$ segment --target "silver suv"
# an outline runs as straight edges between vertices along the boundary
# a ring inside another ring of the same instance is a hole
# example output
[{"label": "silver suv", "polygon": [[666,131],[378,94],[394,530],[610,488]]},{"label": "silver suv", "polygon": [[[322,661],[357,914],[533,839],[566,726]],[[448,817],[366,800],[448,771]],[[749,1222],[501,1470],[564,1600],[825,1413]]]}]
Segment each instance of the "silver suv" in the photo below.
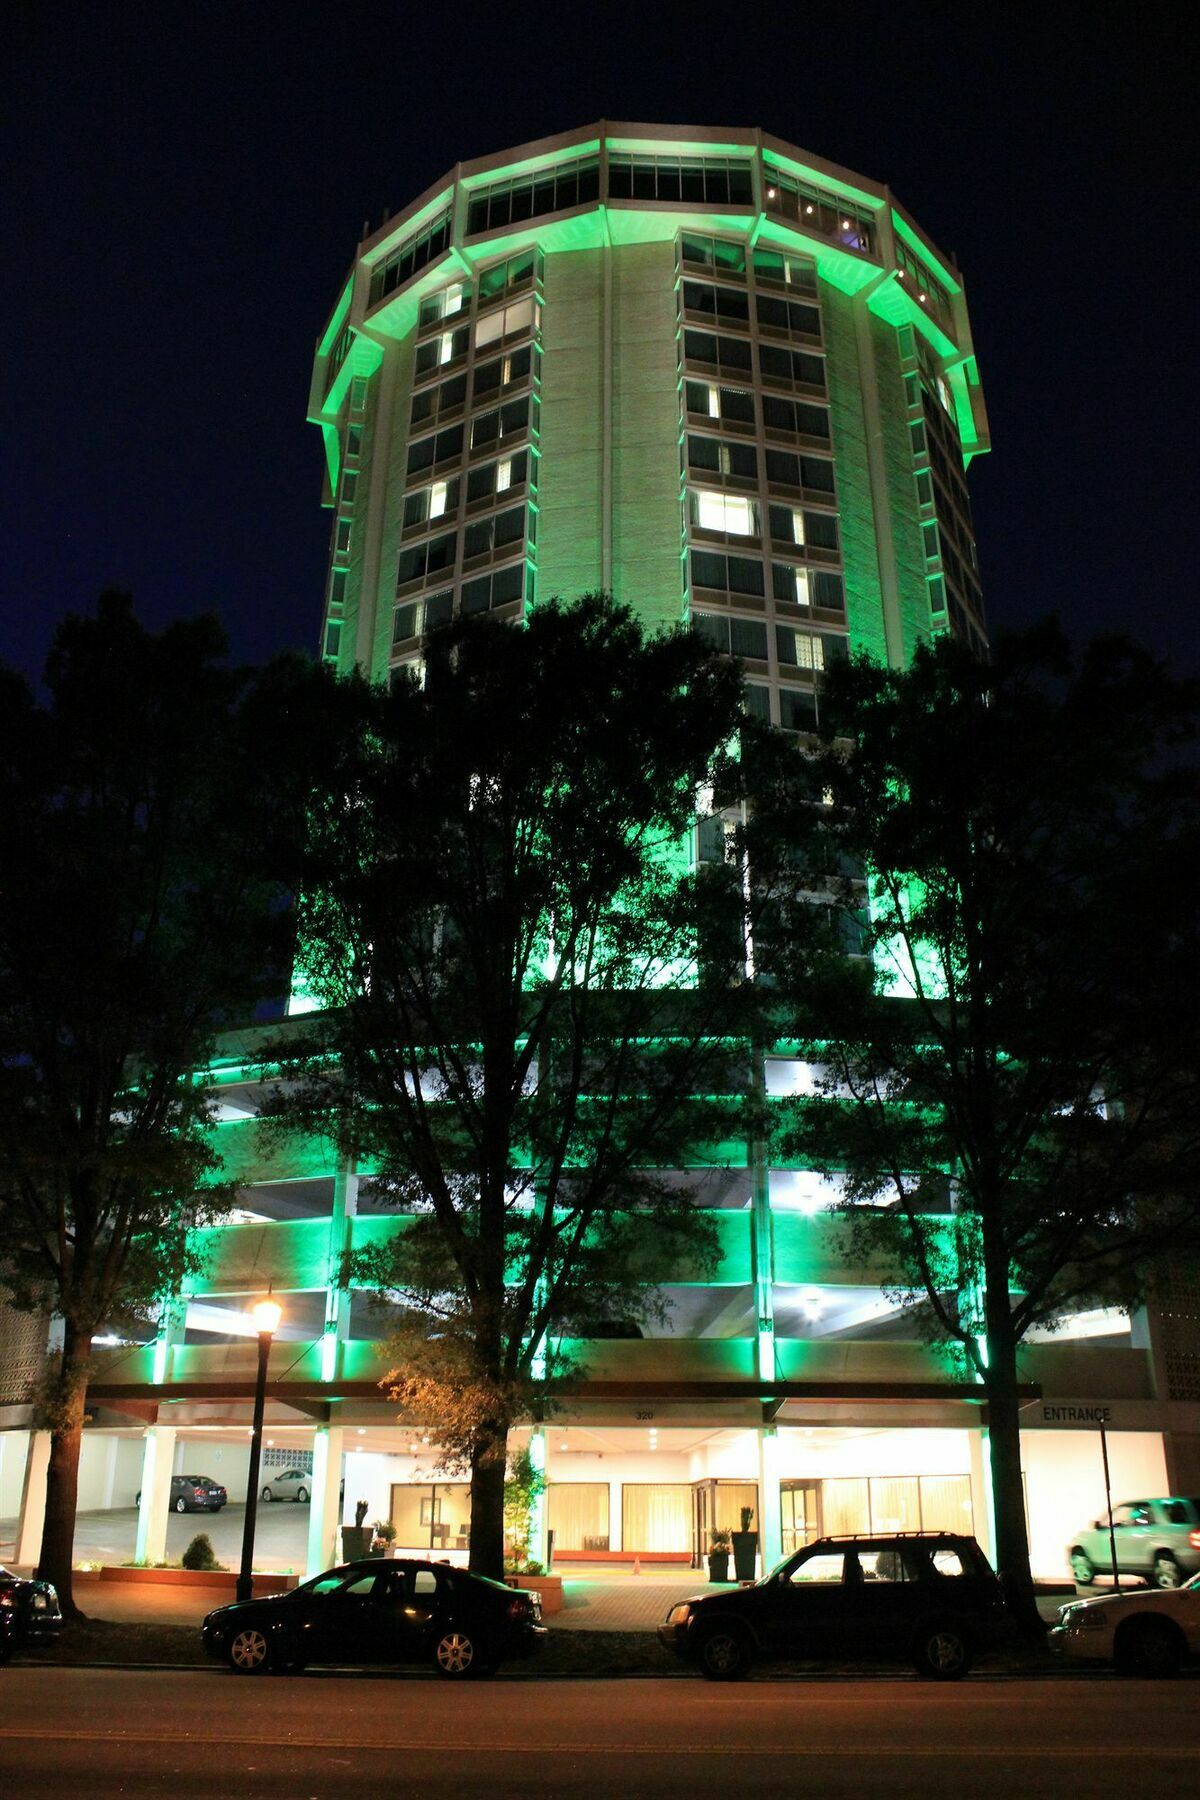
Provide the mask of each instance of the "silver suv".
[{"label": "silver suv", "polygon": [[[1200,1572],[1200,1498],[1173,1497],[1120,1503],[1111,1510],[1118,1574],[1141,1575],[1158,1588],[1176,1588],[1191,1575]],[[1107,1518],[1102,1517],[1076,1534],[1067,1551],[1076,1582],[1086,1584],[1112,1571],[1112,1552]]]}]

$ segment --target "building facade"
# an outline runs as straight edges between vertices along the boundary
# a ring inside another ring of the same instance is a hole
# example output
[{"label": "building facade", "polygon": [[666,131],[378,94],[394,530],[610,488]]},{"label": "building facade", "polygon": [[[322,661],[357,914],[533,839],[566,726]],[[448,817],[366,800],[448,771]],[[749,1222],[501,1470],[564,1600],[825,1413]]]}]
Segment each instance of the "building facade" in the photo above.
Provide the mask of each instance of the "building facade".
[{"label": "building facade", "polygon": [[[606,589],[653,627],[687,621],[744,662],[750,708],[787,730],[806,730],[818,716],[820,671],[854,649],[900,666],[935,632],[987,641],[965,471],[989,440],[961,273],[886,188],[762,133],[603,123],[462,165],[363,240],[317,348],[308,410],[322,433],[332,530],[321,652],[342,670],[420,671],[423,633],[459,612],[519,620],[540,599]],[[989,1544],[986,1426],[975,1389],[958,1381],[884,1295],[885,1267],[849,1267],[829,1210],[839,1187],[802,1168],[772,1168],[754,1146],[732,1144],[705,1169],[674,1172],[714,1214],[722,1250],[716,1278],[671,1283],[665,1323],[644,1337],[629,1328],[579,1346],[588,1376],[551,1424],[530,1431],[550,1483],[540,1529],[554,1531],[556,1559],[700,1559],[710,1534],[751,1506],[766,1562],[821,1531],[965,1526]],[[368,1296],[337,1285],[344,1254],[399,1228],[317,1144],[265,1145],[256,1127],[255,1034],[243,1034],[214,1068],[218,1148],[243,1187],[240,1220],[212,1233],[205,1289],[165,1306],[155,1343],[100,1348],[84,1467],[86,1497],[118,1507],[139,1491],[138,1554],[161,1555],[170,1473],[198,1465],[242,1492],[254,1356],[245,1309],[269,1283],[286,1310],[271,1360],[267,1459],[310,1470],[312,1498],[296,1560],[318,1569],[334,1557],[338,1521],[360,1495],[396,1525],[400,1545],[466,1555],[466,1487],[437,1479],[436,1446],[396,1417],[378,1387],[384,1322]],[[1189,1351],[1200,1303],[1183,1281],[1155,1312],[1083,1315],[1025,1351],[1027,1500],[1035,1571],[1063,1573],[1066,1533],[1104,1506],[1098,1425],[1106,1425],[1115,1495],[1200,1490],[1200,1369]],[[22,1429],[21,1392],[11,1392],[0,1444],[0,1517],[20,1511],[18,1560],[30,1560],[45,1442]],[[815,1073],[781,1045],[764,1061],[765,1092],[780,1099],[810,1089]],[[698,833],[697,856],[720,855],[719,820]]]}]

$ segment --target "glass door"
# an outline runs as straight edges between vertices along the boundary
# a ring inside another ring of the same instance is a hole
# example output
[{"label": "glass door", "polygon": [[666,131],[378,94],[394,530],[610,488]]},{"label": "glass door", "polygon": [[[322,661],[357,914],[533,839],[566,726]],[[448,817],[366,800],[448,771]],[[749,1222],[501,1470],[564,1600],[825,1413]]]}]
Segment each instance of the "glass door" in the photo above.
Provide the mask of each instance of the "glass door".
[{"label": "glass door", "polygon": [[712,1508],[712,1492],[715,1482],[700,1482],[693,1485],[693,1543],[692,1568],[705,1568],[709,1546],[709,1532],[711,1528]]},{"label": "glass door", "polygon": [[781,1535],[783,1555],[790,1555],[821,1535],[820,1483],[813,1481],[783,1481],[781,1485]]}]

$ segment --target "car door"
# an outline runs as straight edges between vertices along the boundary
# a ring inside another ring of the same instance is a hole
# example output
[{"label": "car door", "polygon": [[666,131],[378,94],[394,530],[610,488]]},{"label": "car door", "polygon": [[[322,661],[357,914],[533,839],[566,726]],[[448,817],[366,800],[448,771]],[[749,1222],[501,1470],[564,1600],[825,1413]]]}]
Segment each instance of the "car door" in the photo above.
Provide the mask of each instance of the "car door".
[{"label": "car door", "polygon": [[1114,1509],[1113,1521],[1118,1567],[1121,1571],[1138,1572],[1149,1568],[1151,1560],[1152,1513],[1148,1503],[1125,1503]]},{"label": "car door", "polygon": [[386,1659],[386,1637],[381,1633],[378,1610],[373,1603],[376,1587],[385,1570],[355,1570],[343,1577],[330,1576],[309,1591],[305,1636],[307,1660],[356,1664],[367,1664]]},{"label": "car door", "polygon": [[423,1660],[438,1603],[439,1585],[438,1573],[426,1565],[401,1562],[388,1562],[373,1595],[378,1646],[377,1660],[389,1663],[404,1663]]},{"label": "car door", "polygon": [[855,1615],[846,1622],[854,1638],[846,1647],[859,1653],[900,1654],[908,1646],[922,1606],[923,1594],[919,1568],[914,1565],[912,1552],[901,1546],[863,1547],[855,1553],[861,1573],[861,1583],[847,1594],[853,1605],[847,1609]]},{"label": "car door", "polygon": [[805,1551],[781,1569],[767,1587],[754,1591],[763,1596],[753,1615],[765,1648],[773,1654],[821,1659],[840,1650],[847,1640],[847,1606],[853,1602],[847,1588],[861,1579],[856,1559],[841,1549]]}]

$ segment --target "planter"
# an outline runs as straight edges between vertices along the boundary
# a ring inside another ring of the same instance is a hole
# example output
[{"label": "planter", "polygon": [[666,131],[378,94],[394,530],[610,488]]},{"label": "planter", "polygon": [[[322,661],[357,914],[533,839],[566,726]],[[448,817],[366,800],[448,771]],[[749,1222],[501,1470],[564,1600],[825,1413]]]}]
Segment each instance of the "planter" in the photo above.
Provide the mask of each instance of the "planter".
[{"label": "planter", "polygon": [[758,1533],[751,1531],[736,1531],[731,1534],[736,1578],[739,1582],[746,1581],[752,1582],[755,1578],[758,1546]]},{"label": "planter", "polygon": [[342,1526],[341,1534],[343,1560],[347,1562],[361,1560],[370,1554],[374,1533],[372,1527],[354,1527]]},{"label": "planter", "polygon": [[709,1581],[714,1583],[721,1582],[729,1582],[729,1551],[710,1551],[708,1558]]},{"label": "planter", "polygon": [[[231,1594],[235,1592],[238,1577],[235,1571],[194,1571],[177,1568],[154,1569],[105,1565],[98,1570],[76,1573],[75,1580],[125,1583],[137,1586],[210,1589]],[[253,1595],[257,1598],[267,1594],[291,1591],[304,1579],[301,1575],[256,1571],[253,1576]]]},{"label": "planter", "polygon": [[538,1576],[510,1575],[505,1577],[506,1585],[516,1590],[538,1593],[541,1598],[543,1615],[560,1612],[564,1606],[562,1577],[553,1575]]}]

